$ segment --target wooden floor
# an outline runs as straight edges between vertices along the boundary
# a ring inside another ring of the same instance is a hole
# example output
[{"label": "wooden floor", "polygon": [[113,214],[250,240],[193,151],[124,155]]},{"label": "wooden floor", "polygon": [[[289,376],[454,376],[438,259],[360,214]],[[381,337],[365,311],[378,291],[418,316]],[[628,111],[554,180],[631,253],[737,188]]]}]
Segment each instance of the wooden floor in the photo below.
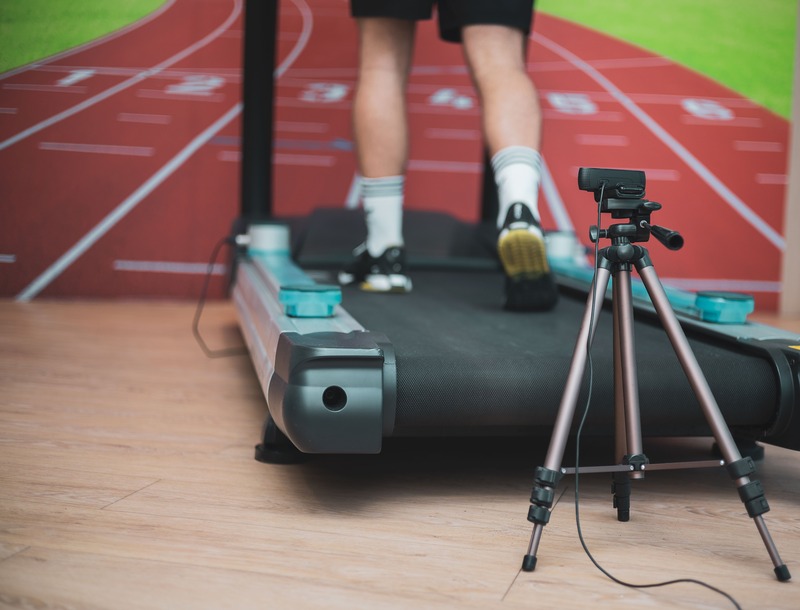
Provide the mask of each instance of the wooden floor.
[{"label": "wooden floor", "polygon": [[[564,493],[542,538],[536,572],[518,571],[531,532],[526,518],[533,467],[542,463],[546,441],[392,441],[379,456],[329,456],[290,466],[264,465],[252,459],[266,407],[247,357],[206,359],[190,333],[192,304],[0,301],[0,607],[45,609],[354,608],[733,608],[728,599],[692,583],[637,591],[614,584],[591,564],[577,539],[573,477],[565,479]],[[717,469],[658,472],[635,484],[632,521],[620,524],[610,504],[608,475],[584,475],[580,480],[581,523],[587,545],[600,563],[618,577],[638,584],[680,578],[700,579],[731,594],[745,608],[800,609],[799,581],[777,582],[767,553],[728,476]],[[765,518],[782,557],[800,580],[800,453],[769,446],[758,471],[772,509]],[[211,345],[235,345],[240,341],[231,305],[211,305],[203,319],[204,334]],[[677,441],[646,441],[650,460],[691,459],[711,446],[707,438]],[[608,463],[606,448],[584,447],[583,458]]]}]

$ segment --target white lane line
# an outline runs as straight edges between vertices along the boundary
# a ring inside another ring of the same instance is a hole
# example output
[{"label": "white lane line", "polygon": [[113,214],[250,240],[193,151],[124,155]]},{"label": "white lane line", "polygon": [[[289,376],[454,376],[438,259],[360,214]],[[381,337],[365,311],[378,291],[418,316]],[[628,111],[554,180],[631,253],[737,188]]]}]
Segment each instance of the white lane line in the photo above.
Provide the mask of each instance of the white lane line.
[{"label": "white lane line", "polygon": [[117,116],[117,121],[121,122],[143,124],[166,125],[170,124],[172,120],[172,116],[170,115],[135,113],[119,113]]},{"label": "white lane line", "polygon": [[600,111],[590,114],[573,114],[565,113],[561,111],[552,109],[543,109],[542,114],[543,118],[547,120],[565,120],[587,122],[623,122],[623,113],[614,111]]},{"label": "white lane line", "polygon": [[680,119],[683,124],[690,125],[699,125],[715,127],[732,127],[755,128],[760,128],[764,125],[762,119],[751,117],[737,117],[724,121],[711,120],[690,115],[682,115]]},{"label": "white lane line", "polygon": [[16,262],[16,255],[12,254],[0,254],[0,263],[5,264],[12,264]]},{"label": "white lane line", "polygon": [[[273,154],[273,164],[278,165],[304,166],[323,167],[331,167],[335,165],[336,160],[333,156],[325,155],[277,153]],[[217,155],[217,160],[224,162],[241,162],[241,152],[238,150],[222,150]]]},{"label": "white lane line", "polygon": [[628,137],[623,135],[589,134],[576,134],[575,139],[576,143],[580,145],[589,146],[618,147],[625,147],[629,146],[630,142]]},{"label": "white lane line", "polygon": [[[113,264],[113,269],[117,271],[176,274],[205,275],[209,272],[209,267],[208,263],[198,262],[194,263],[190,262],[154,261],[115,260]],[[211,275],[224,275],[227,269],[227,265],[220,263],[216,263],[211,268]]]},{"label": "white lane line", "polygon": [[[650,56],[652,57],[593,60],[587,63],[597,69],[619,69],[664,67],[673,65],[673,62],[663,57]],[[572,66],[569,62],[563,61],[546,61],[528,64],[528,72],[551,72],[556,71],[571,70]]]},{"label": "white lane line", "polygon": [[42,150],[63,152],[86,153],[127,156],[148,157],[154,156],[156,150],[152,147],[95,144],[77,143],[47,142],[40,142],[38,148]]},{"label": "white lane line", "polygon": [[775,174],[757,173],[755,177],[756,184],[767,185],[788,185],[788,176],[785,174]]},{"label": "white lane line", "polygon": [[287,71],[307,45],[309,39],[313,28],[313,15],[311,10],[304,0],[292,0],[296,7],[300,12],[303,19],[303,29],[300,37],[292,50],[277,69],[275,73],[275,77],[281,77]]},{"label": "white lane line", "polygon": [[280,165],[306,166],[329,167],[335,165],[336,159],[331,156],[278,153],[274,155],[274,163]]},{"label": "white lane line", "polygon": [[345,200],[345,209],[355,209],[359,207],[361,196],[361,175],[356,171],[351,181]]},{"label": "white lane line", "polygon": [[216,94],[206,93],[201,94],[195,93],[185,93],[169,92],[161,90],[145,89],[141,89],[136,92],[137,97],[145,99],[168,100],[175,101],[210,102],[217,103],[225,101],[226,97],[224,94],[214,93]]},{"label": "white lane line", "polygon": [[12,115],[18,113],[18,108],[8,107],[0,107],[0,114]]},{"label": "white lane line", "polygon": [[[687,100],[687,95],[670,94],[630,93],[629,94],[630,99],[637,103],[653,105],[671,105],[682,106]],[[704,97],[703,100],[714,102],[727,109],[739,108],[742,109],[752,109],[757,107],[754,102],[741,98],[734,98],[713,96],[715,97]]]},{"label": "white lane line", "polygon": [[619,89],[608,79],[587,63],[563,47],[540,34],[534,32],[530,38],[569,61],[576,67],[586,74],[607,91],[626,109],[687,165],[735,211],[739,214],[779,250],[785,250],[785,239],[734,193],[696,157]]},{"label": "white lane line", "polygon": [[[12,137],[0,142],[0,150],[3,150],[22,140],[82,111],[136,84],[141,82],[189,56],[206,46],[217,38],[238,18],[242,8],[242,0],[234,0],[233,10],[223,23],[203,38],[164,61],[151,68],[141,72],[130,78],[125,80],[110,88],[87,99],[82,102],[28,128]],[[65,88],[59,89],[63,91],[70,90]]]},{"label": "white lane line", "polygon": [[785,149],[783,144],[779,142],[759,141],[744,141],[738,140],[734,142],[734,149],[738,151],[747,152],[757,152],[778,153],[782,153]]},{"label": "white lane line", "polygon": [[475,140],[480,140],[482,136],[480,131],[476,129],[457,129],[435,128],[427,128],[424,132],[424,137],[431,139],[458,140],[466,140],[470,141]]},{"label": "white lane line", "polygon": [[237,163],[241,161],[241,152],[238,150],[222,150],[217,155],[217,160],[224,162],[235,162]]},{"label": "white lane line", "polygon": [[[36,296],[76,260],[90,248],[155,189],[177,170],[198,150],[241,113],[242,104],[238,103],[191,142],[165,165],[155,173],[71,248],[21,292],[15,298],[20,301],[28,301]],[[308,43],[313,25],[313,16],[305,0],[292,0],[303,18],[303,32],[298,43],[275,71],[276,78],[283,74],[296,59]]]},{"label": "white lane line", "polygon": [[[184,67],[163,70],[152,77],[166,80],[170,80],[199,75],[217,77],[235,81],[241,79],[241,70],[216,67]],[[56,65],[39,67],[36,72],[63,74],[68,74],[78,70],[91,70],[98,76],[134,76],[148,69],[144,67],[81,66],[73,66]]]},{"label": "white lane line", "polygon": [[68,87],[55,85],[37,84],[23,84],[7,83],[2,86],[3,90],[20,91],[29,91],[49,93],[70,93],[85,94],[88,89],[84,86],[80,86]]},{"label": "white lane line", "polygon": [[77,69],[72,71],[66,76],[57,81],[57,86],[64,87],[69,87],[92,77],[95,73],[95,71],[91,69]]},{"label": "white lane line", "polygon": [[542,191],[545,196],[548,206],[554,218],[558,232],[559,231],[575,233],[575,229],[566,207],[553,179],[547,163],[542,159],[541,185]]},{"label": "white lane line", "polygon": [[440,160],[410,160],[408,164],[408,170],[413,171],[425,171],[455,173],[480,173],[483,169],[483,164],[478,162],[438,161]]},{"label": "white lane line", "polygon": [[[446,115],[451,116],[455,115],[464,116],[480,116],[480,111],[476,106],[459,108],[449,105],[433,105],[429,103],[411,103],[407,107],[410,114]],[[337,106],[348,111],[350,108],[350,103]]]},{"label": "white lane line", "polygon": [[104,218],[91,230],[21,292],[15,298],[20,301],[27,301],[33,298],[89,249],[143,200],[180,167],[201,147],[239,114],[242,104],[237,104],[213,124],[193,140],[182,150]]}]

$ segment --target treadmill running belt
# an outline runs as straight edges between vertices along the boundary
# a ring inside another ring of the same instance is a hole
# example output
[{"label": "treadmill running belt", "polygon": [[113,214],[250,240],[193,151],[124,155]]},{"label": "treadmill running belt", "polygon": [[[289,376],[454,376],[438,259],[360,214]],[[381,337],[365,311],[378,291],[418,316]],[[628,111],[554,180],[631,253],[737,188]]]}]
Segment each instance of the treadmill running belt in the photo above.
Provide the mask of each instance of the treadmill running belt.
[{"label": "treadmill running belt", "polygon": [[[354,286],[343,289],[343,307],[369,330],[386,334],[397,351],[397,402],[394,434],[457,434],[472,431],[485,435],[549,430],[557,413],[586,303],[586,296],[563,293],[555,310],[544,313],[515,313],[502,310],[503,276],[499,272],[475,271],[411,271],[415,289],[408,295],[366,294]],[[658,320],[636,312],[635,339],[643,435],[650,436],[709,434],[702,411]],[[689,340],[729,427],[745,433],[748,427],[762,428],[775,414],[778,398],[770,363],[758,356],[747,354],[694,337]],[[612,326],[610,309],[602,311],[592,350],[594,391],[585,433],[609,434],[613,432],[613,369]],[[576,410],[576,423],[585,405],[585,390]]]}]

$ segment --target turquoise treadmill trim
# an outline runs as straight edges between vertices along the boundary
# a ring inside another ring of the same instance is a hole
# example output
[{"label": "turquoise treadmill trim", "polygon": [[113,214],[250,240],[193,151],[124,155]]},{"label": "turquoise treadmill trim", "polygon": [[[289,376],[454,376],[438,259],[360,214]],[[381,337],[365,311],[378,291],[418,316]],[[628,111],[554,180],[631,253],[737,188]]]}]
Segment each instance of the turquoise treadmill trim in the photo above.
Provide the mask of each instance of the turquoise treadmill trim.
[{"label": "turquoise treadmill trim", "polygon": [[270,270],[279,286],[278,300],[284,307],[284,312],[287,316],[302,318],[325,318],[334,316],[335,307],[343,301],[340,286],[318,284],[292,261],[289,252],[284,250],[274,251],[255,250],[249,252],[251,259],[255,262]]},{"label": "turquoise treadmill trim", "polygon": [[[299,267],[293,261],[288,250],[267,251],[250,249],[249,254],[252,259],[271,271],[280,287],[279,301],[284,305],[286,315],[294,317],[332,317],[335,306],[342,302],[341,289],[337,286],[318,284]],[[717,324],[743,324],[754,309],[753,299],[747,295],[731,294],[729,299],[717,292],[713,301],[699,294],[664,285],[664,289],[673,308],[677,313],[706,322]],[[549,264],[557,275],[579,281],[589,287],[593,281],[595,269],[581,262],[574,257],[549,257]],[[631,286],[633,298],[653,306],[644,285],[638,277],[632,276]]]},{"label": "turquoise treadmill trim", "polygon": [[[698,304],[698,294],[664,285],[664,289],[673,308],[677,313],[706,322],[710,322],[718,324],[742,324],[746,322],[748,314],[754,310],[752,297],[741,295],[731,295],[731,299],[717,298],[712,304],[706,299],[701,299]],[[554,258],[547,259],[552,269],[557,275],[577,280],[591,287],[595,272],[595,268],[580,263],[573,258]],[[640,301],[647,303],[652,307],[652,302],[643,283],[638,277],[632,276],[631,287],[633,298]],[[610,286],[606,296],[611,297]]]}]

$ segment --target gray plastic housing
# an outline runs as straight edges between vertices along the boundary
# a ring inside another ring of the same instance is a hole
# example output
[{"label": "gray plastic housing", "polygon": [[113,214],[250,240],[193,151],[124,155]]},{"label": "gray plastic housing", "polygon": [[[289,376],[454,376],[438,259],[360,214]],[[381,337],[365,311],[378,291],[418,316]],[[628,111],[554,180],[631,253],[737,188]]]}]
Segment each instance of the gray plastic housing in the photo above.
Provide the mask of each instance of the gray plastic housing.
[{"label": "gray plastic housing", "polygon": [[239,317],[239,325],[268,406],[268,416],[296,448],[305,453],[380,453],[383,437],[391,435],[395,421],[396,366],[393,348],[385,336],[367,331],[340,306],[336,306],[331,317],[303,318],[288,316],[279,298],[281,286],[313,281],[291,261],[287,248],[279,241],[273,250],[263,243],[238,258],[232,298]]}]

